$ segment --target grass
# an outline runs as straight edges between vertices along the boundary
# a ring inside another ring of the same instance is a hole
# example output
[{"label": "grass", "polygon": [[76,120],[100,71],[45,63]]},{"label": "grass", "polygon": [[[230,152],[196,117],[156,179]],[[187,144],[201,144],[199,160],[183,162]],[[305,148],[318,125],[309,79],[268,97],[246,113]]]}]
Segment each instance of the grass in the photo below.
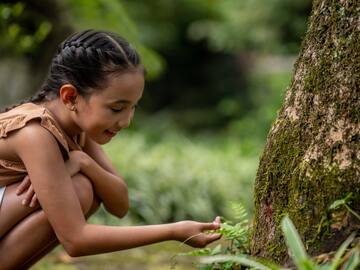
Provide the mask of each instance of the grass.
[{"label": "grass", "polygon": [[[178,252],[188,251],[190,249],[175,242],[166,242],[129,250],[122,251],[111,253],[88,256],[76,258],[71,258],[66,255],[61,247],[58,248],[37,264],[31,269],[36,270],[46,270],[50,269],[59,270],[83,270],[81,269],[92,270],[105,269],[110,270],[114,269],[131,270],[158,270],[169,269],[172,262],[172,256]],[[182,258],[176,267],[177,270],[185,270],[196,269],[189,258]]]}]

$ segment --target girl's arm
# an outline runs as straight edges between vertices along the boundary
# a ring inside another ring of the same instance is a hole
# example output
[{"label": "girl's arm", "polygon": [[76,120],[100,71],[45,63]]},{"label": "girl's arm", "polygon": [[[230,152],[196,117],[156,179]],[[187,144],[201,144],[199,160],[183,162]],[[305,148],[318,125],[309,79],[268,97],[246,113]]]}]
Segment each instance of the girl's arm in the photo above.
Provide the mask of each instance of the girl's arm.
[{"label": "girl's arm", "polygon": [[12,145],[24,163],[27,169],[40,204],[57,236],[67,252],[72,256],[77,256],[110,252],[167,240],[173,240],[184,241],[190,237],[192,238],[186,243],[193,246],[203,246],[219,238],[219,234],[204,234],[203,230],[211,230],[220,228],[218,223],[202,223],[187,221],[169,224],[129,227],[119,227],[87,224],[82,212],[80,204],[73,187],[71,178],[66,168],[56,140],[49,132],[34,122],[25,127],[12,136]]},{"label": "girl's arm", "polygon": [[86,142],[83,150],[85,153],[78,151],[77,155],[80,156],[81,166],[81,171],[92,181],[94,188],[96,194],[103,202],[106,209],[112,214],[121,218],[127,213],[129,206],[128,190],[124,179],[118,173],[107,156],[99,145],[89,138],[86,138]]},{"label": "girl's arm", "polygon": [[[105,208],[114,215],[120,218],[124,216],[127,213],[129,206],[127,187],[122,177],[118,175],[114,168],[111,172],[105,169],[111,168],[111,163],[98,145],[101,151],[95,160],[86,153],[82,151],[70,151],[69,159],[65,162],[65,166],[70,176],[74,176],[76,173],[80,172],[87,176],[93,184],[96,195],[100,200],[104,202]],[[23,201],[23,204],[34,208],[38,203],[37,196],[34,191],[29,175],[27,175],[17,189],[17,195],[24,193],[26,193]],[[110,166],[106,167],[109,163]]]}]

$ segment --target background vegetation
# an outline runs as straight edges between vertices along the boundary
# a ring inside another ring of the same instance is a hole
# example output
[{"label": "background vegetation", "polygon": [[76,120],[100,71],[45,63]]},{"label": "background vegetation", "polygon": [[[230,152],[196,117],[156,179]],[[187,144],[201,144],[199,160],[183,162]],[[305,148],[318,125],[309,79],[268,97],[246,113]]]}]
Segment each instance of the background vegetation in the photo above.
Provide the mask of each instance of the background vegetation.
[{"label": "background vegetation", "polygon": [[106,151],[127,181],[130,189],[131,209],[126,219],[119,221],[100,210],[91,221],[111,224],[168,222],[188,218],[200,220],[208,220],[219,214],[230,218],[229,201],[240,201],[251,214],[252,207],[252,187],[260,154],[269,128],[281,103],[292,72],[292,66],[306,28],[306,21],[311,9],[311,0],[269,0],[265,2],[258,0],[191,0],[168,1],[97,0],[57,1],[44,0],[6,1],[0,2],[0,33],[2,37],[0,44],[0,107],[10,104],[35,92],[46,75],[48,65],[58,43],[73,31],[89,28],[113,30],[126,37],[139,51],[148,72],[145,94],[132,127],[104,147]]}]

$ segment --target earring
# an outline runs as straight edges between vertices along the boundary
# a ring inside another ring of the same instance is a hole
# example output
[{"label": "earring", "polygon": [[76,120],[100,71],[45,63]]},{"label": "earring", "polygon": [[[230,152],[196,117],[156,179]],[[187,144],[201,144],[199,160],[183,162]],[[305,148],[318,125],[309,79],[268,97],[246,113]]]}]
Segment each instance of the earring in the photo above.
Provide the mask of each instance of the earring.
[{"label": "earring", "polygon": [[77,112],[76,106],[75,105],[71,105],[73,106],[69,109],[72,111]]}]

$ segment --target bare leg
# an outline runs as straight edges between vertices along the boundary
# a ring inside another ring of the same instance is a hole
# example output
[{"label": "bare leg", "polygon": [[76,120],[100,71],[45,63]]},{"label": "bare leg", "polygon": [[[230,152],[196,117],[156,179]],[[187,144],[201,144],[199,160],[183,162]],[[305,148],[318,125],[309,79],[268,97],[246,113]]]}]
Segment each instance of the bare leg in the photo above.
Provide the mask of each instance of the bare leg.
[{"label": "bare leg", "polygon": [[[56,246],[58,242],[54,233],[48,221],[44,212],[40,209],[36,210],[32,209],[33,213],[28,214],[30,209],[21,205],[21,199],[15,194],[16,186],[8,186],[6,192],[3,203],[0,209],[0,228],[11,228],[0,240],[0,259],[2,269],[26,269],[32,265]],[[78,174],[73,177],[73,183],[84,213],[89,213],[93,205],[94,197],[91,183],[83,174]]]},{"label": "bare leg", "polygon": [[[22,265],[20,269],[28,269],[50,252],[60,243],[53,232],[53,239],[46,245],[40,250],[33,254],[33,256],[29,259]],[[95,197],[93,204],[89,211],[86,215],[86,218],[90,217],[93,213],[95,213],[98,208],[100,204],[100,200]]]}]

